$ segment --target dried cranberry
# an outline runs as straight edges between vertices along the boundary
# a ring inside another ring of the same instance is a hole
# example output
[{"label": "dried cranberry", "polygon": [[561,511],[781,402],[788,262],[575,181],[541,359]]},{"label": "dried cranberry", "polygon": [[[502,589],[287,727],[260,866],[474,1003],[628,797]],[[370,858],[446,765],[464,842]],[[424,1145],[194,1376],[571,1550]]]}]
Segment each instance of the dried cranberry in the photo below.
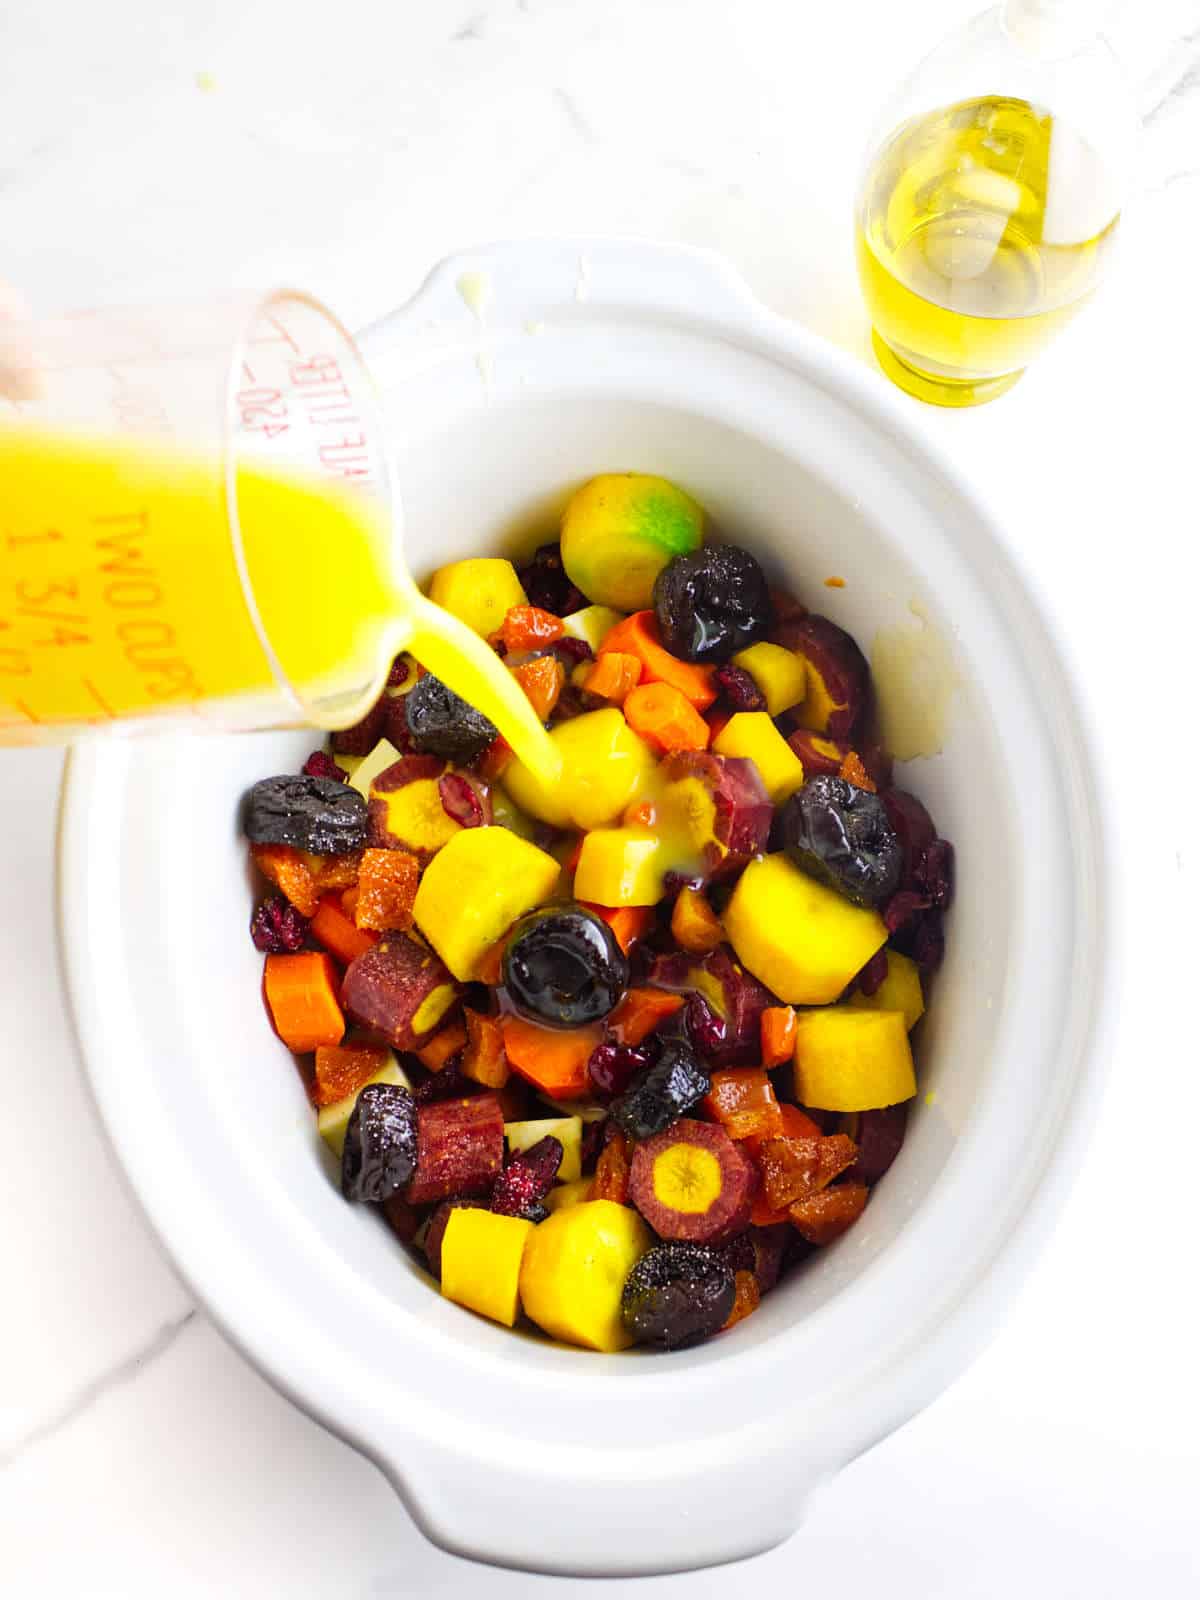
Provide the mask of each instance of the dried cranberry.
[{"label": "dried cranberry", "polygon": [[593,652],[587,641],[571,636],[563,636],[553,643],[553,652],[565,657],[568,665],[576,666],[593,658]]},{"label": "dried cranberry", "polygon": [[684,1010],[685,1023],[687,1035],[693,1046],[702,1056],[718,1056],[727,1040],[728,1031],[726,1022],[709,1005],[701,994],[693,992],[687,999]]},{"label": "dried cranberry", "polygon": [[442,775],[438,781],[439,796],[444,810],[450,818],[466,828],[483,826],[485,820],[482,802],[474,786],[460,774],[451,772]]},{"label": "dried cranberry", "polygon": [[954,880],[954,847],[950,841],[936,837],[923,851],[914,866],[914,876],[917,887],[923,891],[934,908],[945,911],[953,898]]},{"label": "dried cranberry", "polygon": [[874,995],[887,977],[888,963],[886,948],[880,948],[860,971],[855,981],[855,986],[862,995],[869,997]]},{"label": "dried cranberry", "polygon": [[594,1171],[596,1162],[605,1144],[609,1125],[608,1118],[592,1120],[584,1123],[582,1135],[580,1157],[582,1174],[588,1174]]},{"label": "dried cranberry", "polygon": [[309,931],[309,920],[281,896],[273,895],[261,901],[255,908],[250,925],[251,938],[257,950],[266,954],[296,953],[305,945]]},{"label": "dried cranberry", "polygon": [[315,750],[308,757],[301,770],[303,775],[319,778],[328,778],[343,782],[348,781],[348,775],[328,753],[323,750]]},{"label": "dried cranberry", "polygon": [[593,1090],[599,1099],[608,1100],[623,1094],[636,1074],[653,1064],[654,1054],[645,1048],[619,1045],[611,1042],[598,1045],[589,1059],[588,1072]]},{"label": "dried cranberry", "polygon": [[416,748],[408,725],[407,710],[408,696],[385,696],[381,736],[387,739],[402,755],[414,752]]},{"label": "dried cranberry", "polygon": [[889,898],[882,911],[883,919],[889,934],[894,934],[906,927],[917,914],[928,909],[930,902],[921,895],[912,890],[900,890]]},{"label": "dried cranberry", "polygon": [[940,911],[932,910],[921,917],[912,940],[912,956],[926,978],[940,967],[945,954],[945,940]]},{"label": "dried cranberry", "polygon": [[730,663],[725,663],[717,668],[714,675],[714,682],[720,693],[725,697],[736,712],[759,712],[767,709],[767,702],[750,673]]},{"label": "dried cranberry", "polygon": [[887,788],[881,792],[880,797],[892,828],[899,840],[903,853],[901,884],[907,887],[912,885],[915,866],[922,853],[934,840],[936,833],[932,820],[923,804],[912,793],[896,788]]},{"label": "dried cranberry", "polygon": [[392,664],[387,681],[387,686],[394,688],[402,687],[408,680],[414,669],[412,663],[399,655]]},{"label": "dried cranberry", "polygon": [[492,1190],[489,1209],[502,1215],[526,1216],[533,1207],[537,1206],[552,1187],[563,1157],[563,1146],[557,1138],[547,1135],[527,1150],[515,1153],[497,1178]]},{"label": "dried cranberry", "polygon": [[538,547],[532,559],[518,568],[518,577],[530,604],[559,616],[564,616],[583,607],[588,603],[585,596],[570,582],[563,567],[560,546],[556,541]]}]

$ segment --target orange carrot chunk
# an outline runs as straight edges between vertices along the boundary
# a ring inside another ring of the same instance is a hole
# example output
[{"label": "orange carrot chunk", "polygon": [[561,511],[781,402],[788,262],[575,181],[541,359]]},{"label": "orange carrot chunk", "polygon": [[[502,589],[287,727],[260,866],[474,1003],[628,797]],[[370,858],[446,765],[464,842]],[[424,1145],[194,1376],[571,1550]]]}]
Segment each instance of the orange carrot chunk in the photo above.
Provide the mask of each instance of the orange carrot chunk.
[{"label": "orange carrot chunk", "polygon": [[655,922],[655,907],[604,907],[594,903],[580,902],[606,922],[611,928],[623,952],[627,954],[633,945],[647,934]]},{"label": "orange carrot chunk", "polygon": [[620,1045],[637,1046],[665,1020],[676,1013],[685,1003],[685,996],[649,987],[634,987],[627,990],[623,998],[607,1020],[609,1029]]},{"label": "orange carrot chunk", "polygon": [[642,664],[642,680],[667,683],[678,689],[698,711],[705,711],[717,698],[712,668],[678,660],[663,646],[653,610],[646,610],[632,614],[612,629],[601,642],[599,654],[604,655],[614,651],[636,656]]},{"label": "orange carrot chunk", "polygon": [[510,1067],[553,1099],[573,1099],[585,1094],[589,1087],[587,1064],[592,1052],[603,1038],[603,1030],[598,1024],[568,1030],[544,1028],[511,1014],[503,1019],[502,1024],[505,1051]]},{"label": "orange carrot chunk", "polygon": [[797,1024],[794,1010],[790,1007],[768,1007],[763,1010],[760,1021],[762,1065],[766,1068],[772,1068],[790,1061],[794,1053]]},{"label": "orange carrot chunk", "polygon": [[267,955],[264,969],[264,993],[276,1031],[285,1044],[297,1054],[312,1051],[323,1045],[335,1045],[341,1042],[345,1029],[344,1017],[337,998],[338,976],[332,958],[324,951],[290,955]]},{"label": "orange carrot chunk", "polygon": [[622,705],[630,692],[639,684],[642,674],[642,664],[638,656],[614,650],[601,654],[584,679],[582,687],[589,692],[598,695],[615,704]]},{"label": "orange carrot chunk", "polygon": [[343,965],[347,965],[377,942],[378,934],[358,928],[345,913],[338,894],[332,892],[322,896],[311,922],[311,932]]},{"label": "orange carrot chunk", "polygon": [[440,1072],[453,1056],[465,1048],[467,1041],[466,1031],[462,1023],[455,1021],[446,1025],[415,1052],[422,1064],[431,1072]]},{"label": "orange carrot chunk", "polygon": [[625,717],[631,728],[661,753],[685,750],[703,750],[707,748],[710,730],[704,719],[681,691],[669,683],[644,683],[630,692],[624,703]]}]

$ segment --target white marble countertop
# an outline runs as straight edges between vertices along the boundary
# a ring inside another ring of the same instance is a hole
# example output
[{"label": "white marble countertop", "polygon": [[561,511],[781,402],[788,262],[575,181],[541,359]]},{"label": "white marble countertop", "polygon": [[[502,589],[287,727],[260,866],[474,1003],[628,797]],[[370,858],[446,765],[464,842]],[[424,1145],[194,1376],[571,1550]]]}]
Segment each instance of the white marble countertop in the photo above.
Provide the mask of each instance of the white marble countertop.
[{"label": "white marble countertop", "polygon": [[[847,213],[862,141],[895,76],[965,12],[958,0],[812,8],[760,0],[409,0],[315,8],[277,2],[9,0],[0,19],[0,269],[40,310],[278,280],[305,284],[358,324],[395,305],[450,247],[533,232],[638,233],[712,245],[731,256],[766,300],[867,359],[866,328],[850,261]],[[1128,0],[1112,25],[1153,130],[1122,267],[1097,304],[1006,400],[976,413],[919,412],[979,481],[1030,558],[1093,693],[1117,801],[1117,870],[1128,898],[1112,1088],[1090,1158],[1054,1240],[989,1353],[933,1407],[842,1474],[792,1542],[737,1574],[737,1583],[916,1600],[1196,1593],[1200,1436],[1192,1126],[1200,1119],[1195,1018],[1196,744],[1196,275],[1200,230],[1200,0]],[[172,1273],[126,1192],[97,1130],[64,1019],[53,948],[52,859],[59,757],[52,752],[0,754],[0,991],[9,1136],[0,1175],[0,1239],[7,1270],[0,1338],[0,1590],[17,1595],[469,1596],[606,1595],[618,1587],[486,1572],[428,1547],[374,1469],[275,1394],[224,1342]],[[723,1594],[732,1574],[721,1571],[629,1585],[664,1596]]]}]

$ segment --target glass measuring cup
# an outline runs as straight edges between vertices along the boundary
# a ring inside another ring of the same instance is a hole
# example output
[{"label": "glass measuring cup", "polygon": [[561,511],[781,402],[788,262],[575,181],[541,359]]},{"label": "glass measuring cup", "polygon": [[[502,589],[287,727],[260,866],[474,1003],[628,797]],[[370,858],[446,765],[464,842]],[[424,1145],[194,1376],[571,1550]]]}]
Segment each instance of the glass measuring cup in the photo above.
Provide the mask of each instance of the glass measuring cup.
[{"label": "glass measuring cup", "polygon": [[0,330],[0,744],[59,742],[97,731],[177,724],[235,730],[303,724],[335,729],[356,722],[378,698],[394,655],[405,648],[496,722],[522,759],[544,772],[556,769],[557,754],[520,688],[482,638],[419,594],[402,561],[398,510],[377,396],[352,338],[327,309],[298,291],[202,305],[89,312]]}]

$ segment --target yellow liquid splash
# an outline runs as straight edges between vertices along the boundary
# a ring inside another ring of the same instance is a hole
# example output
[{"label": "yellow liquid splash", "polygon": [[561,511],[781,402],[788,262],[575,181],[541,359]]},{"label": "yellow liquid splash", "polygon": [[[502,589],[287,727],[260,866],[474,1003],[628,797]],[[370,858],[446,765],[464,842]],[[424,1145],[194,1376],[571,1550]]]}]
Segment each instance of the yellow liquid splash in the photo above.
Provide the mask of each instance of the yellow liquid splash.
[{"label": "yellow liquid splash", "polygon": [[105,722],[175,715],[226,728],[309,722],[328,728],[348,725],[362,716],[379,693],[392,658],[403,648],[491,719],[524,762],[548,778],[558,773],[560,758],[520,687],[482,638],[422,596],[406,571],[399,571],[368,502],[342,489],[242,468],[236,479],[237,540],[221,474],[211,463],[159,451],[48,435],[20,427],[0,430],[0,743],[59,742]]},{"label": "yellow liquid splash", "polygon": [[1108,188],[1108,174],[1096,151],[1050,115],[1023,100],[991,96],[934,111],[906,123],[881,151],[868,174],[861,197],[856,238],[860,277],[874,328],[876,351],[885,370],[900,386],[926,400],[953,407],[992,398],[1014,384],[1027,364],[1081,308],[1097,282],[1120,220]]}]

